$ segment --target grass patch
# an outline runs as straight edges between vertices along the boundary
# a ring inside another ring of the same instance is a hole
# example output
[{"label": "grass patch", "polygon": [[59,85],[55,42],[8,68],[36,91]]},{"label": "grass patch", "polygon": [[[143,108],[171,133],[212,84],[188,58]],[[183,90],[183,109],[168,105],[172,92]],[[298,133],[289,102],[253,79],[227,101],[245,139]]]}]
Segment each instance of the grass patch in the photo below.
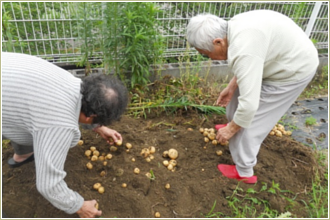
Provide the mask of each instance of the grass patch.
[{"label": "grass patch", "polygon": [[2,142],[2,149],[7,149],[9,146],[10,140],[6,139],[3,139]]}]

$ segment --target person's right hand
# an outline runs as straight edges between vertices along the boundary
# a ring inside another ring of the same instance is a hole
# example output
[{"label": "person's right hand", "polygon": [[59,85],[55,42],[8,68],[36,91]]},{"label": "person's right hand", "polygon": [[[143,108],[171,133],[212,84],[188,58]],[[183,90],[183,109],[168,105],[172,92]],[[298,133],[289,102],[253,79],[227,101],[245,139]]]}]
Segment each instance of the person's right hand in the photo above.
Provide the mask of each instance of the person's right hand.
[{"label": "person's right hand", "polygon": [[102,214],[102,211],[97,209],[96,208],[95,206],[97,202],[95,201],[97,200],[92,200],[88,201],[84,201],[83,205],[77,212],[80,218],[92,218],[103,215]]},{"label": "person's right hand", "polygon": [[224,89],[220,94],[217,100],[216,104],[222,107],[226,107],[230,101],[234,93],[235,92],[232,92],[228,87]]}]

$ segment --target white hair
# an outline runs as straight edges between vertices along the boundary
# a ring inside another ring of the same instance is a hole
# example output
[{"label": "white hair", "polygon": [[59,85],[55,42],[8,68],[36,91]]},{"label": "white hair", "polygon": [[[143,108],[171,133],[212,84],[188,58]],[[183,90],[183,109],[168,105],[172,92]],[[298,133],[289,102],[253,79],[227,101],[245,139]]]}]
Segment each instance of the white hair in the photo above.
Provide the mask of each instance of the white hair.
[{"label": "white hair", "polygon": [[191,18],[187,27],[187,39],[190,45],[191,46],[200,49],[209,51],[213,51],[213,40],[217,38],[221,38],[222,39],[226,37],[227,33],[227,21],[216,16],[211,14],[205,13],[207,14],[200,14],[196,16]]}]

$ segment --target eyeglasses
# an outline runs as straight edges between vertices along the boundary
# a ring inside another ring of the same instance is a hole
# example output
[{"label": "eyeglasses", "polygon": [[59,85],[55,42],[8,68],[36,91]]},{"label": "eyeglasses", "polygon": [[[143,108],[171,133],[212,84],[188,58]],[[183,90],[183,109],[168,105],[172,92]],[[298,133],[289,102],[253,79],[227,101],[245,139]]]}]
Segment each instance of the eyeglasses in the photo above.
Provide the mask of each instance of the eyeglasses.
[{"label": "eyeglasses", "polygon": [[209,58],[207,55],[203,54],[200,53],[201,56],[205,58]]}]

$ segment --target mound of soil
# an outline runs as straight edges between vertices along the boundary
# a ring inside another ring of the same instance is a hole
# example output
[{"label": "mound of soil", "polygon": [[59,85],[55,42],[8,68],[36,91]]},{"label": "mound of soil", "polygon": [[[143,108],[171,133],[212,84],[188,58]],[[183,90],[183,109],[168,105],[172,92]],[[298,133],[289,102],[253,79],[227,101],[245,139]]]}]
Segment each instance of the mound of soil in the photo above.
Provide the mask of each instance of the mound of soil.
[{"label": "mound of soil", "polygon": [[[111,152],[113,156],[105,167],[99,162],[92,162],[95,167],[91,170],[86,169],[86,163],[90,161],[83,153],[93,145],[102,153],[110,153],[110,146],[100,137],[92,131],[82,129],[82,135],[83,145],[74,147],[70,150],[66,160],[65,169],[67,173],[65,180],[69,187],[79,193],[87,200],[97,199],[103,218],[154,218],[154,212],[160,212],[162,218],[203,218],[211,209],[216,200],[214,212],[221,212],[224,216],[232,216],[227,198],[231,197],[236,192],[235,196],[241,200],[246,194],[246,190],[251,188],[258,193],[248,195],[267,202],[271,208],[277,210],[279,214],[288,210],[297,217],[308,217],[304,210],[305,205],[301,200],[308,201],[306,193],[310,188],[316,171],[318,169],[313,150],[305,146],[289,137],[268,136],[264,141],[258,156],[258,163],[253,170],[258,177],[258,183],[251,185],[223,177],[216,167],[218,163],[233,164],[228,146],[214,145],[204,142],[204,137],[199,131],[199,127],[212,128],[215,124],[227,122],[224,116],[214,115],[206,117],[193,112],[178,115],[164,115],[145,118],[134,118],[125,116],[110,127],[121,133],[124,139],[123,144],[116,152]],[[78,215],[69,215],[55,208],[37,192],[35,182],[36,178],[34,161],[15,169],[8,168],[7,161],[13,154],[13,149],[3,149],[2,156],[2,209],[8,217],[19,218],[67,218],[78,217]],[[161,163],[165,160],[162,156],[164,151],[174,147],[179,153],[176,170],[172,173]],[[141,150],[151,146],[155,147],[154,159],[148,162],[140,154]],[[94,190],[93,185],[99,181],[105,188],[105,192],[101,194]],[[274,183],[279,184],[279,188],[287,191],[280,193],[276,189],[273,193],[268,191]],[[152,170],[155,177],[152,181],[145,175]],[[126,153],[125,143],[130,143],[134,146]],[[222,156],[215,155],[216,150],[223,150]],[[264,211],[262,207],[257,207],[257,215]],[[141,171],[138,175],[132,171],[137,167]],[[104,177],[99,176],[102,169],[107,173]],[[292,199],[297,202],[292,203],[284,197]],[[167,183],[171,186],[169,190],[164,187]],[[127,187],[123,188],[121,183],[126,183]],[[136,158],[134,163],[131,158]],[[268,190],[263,190],[266,185]]]}]

